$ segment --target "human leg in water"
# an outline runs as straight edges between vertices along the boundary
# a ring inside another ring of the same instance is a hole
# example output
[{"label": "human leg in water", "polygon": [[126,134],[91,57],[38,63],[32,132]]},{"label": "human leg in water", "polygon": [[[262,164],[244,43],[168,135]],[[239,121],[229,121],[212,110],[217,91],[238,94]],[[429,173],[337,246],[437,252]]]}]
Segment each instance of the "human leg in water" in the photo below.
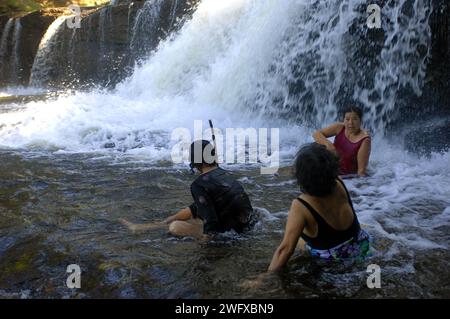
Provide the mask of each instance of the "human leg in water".
[{"label": "human leg in water", "polygon": [[141,224],[134,223],[122,218],[118,220],[130,230],[134,233],[135,232],[142,232],[150,230],[167,228],[170,234],[175,235],[173,236],[203,238],[203,223],[199,218],[194,219],[184,220],[177,220],[172,222],[168,224],[164,221],[151,223]]},{"label": "human leg in water", "polygon": [[134,232],[146,231],[156,229],[161,229],[168,228],[169,233],[175,236],[190,236],[198,238],[203,238],[203,222],[197,218],[193,218],[192,213],[189,207],[188,207],[181,210],[176,214],[169,217],[162,221],[144,224],[138,224],[134,223],[122,218],[118,220],[129,229]]},{"label": "human leg in water", "polygon": [[156,229],[161,229],[169,227],[169,225],[163,221],[150,223],[143,224],[139,224],[133,223],[125,219],[121,218],[120,217],[119,222],[120,222],[130,230],[133,232],[138,232],[151,230]]},{"label": "human leg in water", "polygon": [[188,220],[182,221],[178,220],[170,223],[169,228],[169,233],[175,236],[188,237],[203,238],[203,221],[198,218],[193,218]]}]

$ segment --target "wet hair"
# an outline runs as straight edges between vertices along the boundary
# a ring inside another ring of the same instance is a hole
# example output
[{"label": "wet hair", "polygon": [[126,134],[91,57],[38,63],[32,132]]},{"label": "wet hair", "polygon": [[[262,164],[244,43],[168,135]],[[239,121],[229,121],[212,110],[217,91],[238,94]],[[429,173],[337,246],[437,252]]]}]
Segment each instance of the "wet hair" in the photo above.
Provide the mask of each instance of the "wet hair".
[{"label": "wet hair", "polygon": [[294,165],[295,169],[295,177],[302,192],[306,193],[313,196],[322,197],[329,195],[333,192],[336,186],[336,180],[338,177],[339,162],[338,157],[331,152],[327,150],[325,146],[316,143],[304,144],[297,153]]},{"label": "wet hair", "polygon": [[362,122],[363,116],[362,108],[358,106],[350,106],[348,107],[344,108],[342,112],[342,118],[345,118],[345,114],[348,113],[352,112],[356,113]]},{"label": "wet hair", "polygon": [[195,168],[200,169],[203,165],[210,166],[215,166],[216,164],[215,150],[213,146],[209,141],[205,140],[196,140],[191,144],[190,149],[190,164],[191,168]]}]

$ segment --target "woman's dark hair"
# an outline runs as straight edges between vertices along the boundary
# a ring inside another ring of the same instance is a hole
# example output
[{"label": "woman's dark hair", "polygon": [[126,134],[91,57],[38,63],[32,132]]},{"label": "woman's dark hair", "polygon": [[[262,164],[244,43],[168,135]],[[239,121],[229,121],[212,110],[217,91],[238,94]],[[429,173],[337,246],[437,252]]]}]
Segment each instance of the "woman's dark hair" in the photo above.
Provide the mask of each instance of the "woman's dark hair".
[{"label": "woman's dark hair", "polygon": [[203,165],[212,166],[216,165],[215,151],[214,147],[209,141],[205,140],[196,140],[191,144],[190,149],[190,165],[192,169],[194,167],[200,169]]},{"label": "woman's dark hair", "polygon": [[310,143],[301,147],[296,156],[294,165],[295,167],[295,176],[300,187],[301,191],[313,196],[322,197],[329,195],[333,192],[336,186],[336,180],[338,176],[339,161],[337,156],[327,150],[325,146],[315,143]]},{"label": "woman's dark hair", "polygon": [[357,106],[351,106],[343,109],[342,114],[342,118],[344,118],[346,113],[348,113],[353,112],[357,114],[360,120],[364,119],[363,118],[363,115],[362,108],[361,108]]}]

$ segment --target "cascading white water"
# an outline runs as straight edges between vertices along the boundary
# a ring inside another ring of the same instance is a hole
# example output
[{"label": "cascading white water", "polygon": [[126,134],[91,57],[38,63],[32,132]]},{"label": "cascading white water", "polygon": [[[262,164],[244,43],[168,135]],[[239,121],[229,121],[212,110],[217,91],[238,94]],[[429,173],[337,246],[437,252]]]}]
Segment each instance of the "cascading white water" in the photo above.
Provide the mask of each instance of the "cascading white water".
[{"label": "cascading white water", "polygon": [[[28,110],[14,116],[35,119],[9,132],[1,132],[2,144],[18,146],[33,142],[33,134],[63,148],[77,150],[99,150],[106,143],[114,142],[120,149],[134,148],[138,145],[153,145],[153,141],[147,140],[148,132],[172,129],[177,126],[192,127],[192,120],[209,117],[221,118],[222,127],[244,125],[251,118],[261,125],[266,125],[266,117],[270,114],[270,121],[284,114],[294,119],[311,118],[313,123],[328,123],[335,119],[337,111],[337,97],[342,87],[349,82],[353,90],[353,98],[363,102],[371,112],[365,124],[381,133],[380,118],[394,107],[396,92],[403,86],[409,84],[418,92],[423,77],[424,57],[417,57],[417,46],[428,43],[429,37],[427,19],[430,8],[421,0],[405,0],[387,5],[383,9],[386,40],[377,65],[367,68],[373,75],[372,85],[360,87],[360,76],[349,77],[350,63],[355,59],[350,28],[355,24],[366,33],[364,0],[347,0],[331,1],[293,0],[277,1],[235,0],[224,2],[204,0],[199,5],[192,19],[175,35],[164,41],[146,62],[136,68],[132,76],[118,85],[115,91],[106,95],[96,92],[65,97],[56,102],[30,104]],[[32,70],[31,83],[36,84],[45,76],[44,62],[51,57],[58,30],[65,18],[61,17],[52,24],[43,39]],[[136,19],[131,44],[137,47],[140,29],[153,28],[161,3],[157,0],[146,2]],[[56,104],[63,119],[47,118],[44,110],[53,109]],[[409,14],[397,19],[399,12],[408,4],[412,8]],[[380,92],[377,100],[369,101],[370,92]],[[41,123],[49,123],[43,131]]]},{"label": "cascading white water", "polygon": [[[34,86],[67,87],[71,84],[106,86],[110,87],[119,81],[124,75],[123,73],[131,74],[129,69],[133,67],[136,60],[145,58],[150,51],[155,48],[157,44],[164,35],[161,28],[161,21],[166,19],[161,16],[163,0],[149,0],[144,3],[139,10],[129,10],[128,23],[128,33],[126,38],[121,33],[121,8],[117,9],[112,6],[104,6],[97,11],[82,18],[80,28],[73,28],[72,30],[59,20],[54,22],[49,28],[47,34],[42,40],[42,44],[36,56],[31,75],[30,84]],[[169,20],[175,20],[178,1],[171,4],[171,12],[167,14]],[[128,40],[128,47],[121,45]]]},{"label": "cascading white water", "polygon": [[71,66],[75,65],[76,58],[75,49],[75,45],[77,33],[77,28],[73,28],[69,43],[69,58],[70,64]]},{"label": "cascading white water", "polygon": [[21,69],[20,51],[21,39],[22,28],[20,18],[16,18],[15,21],[14,25],[13,44],[13,48],[11,60],[12,60],[12,69],[11,76],[12,80],[16,83],[18,83]]},{"label": "cascading white water", "polygon": [[[411,86],[416,92],[420,91],[426,54],[419,54],[418,49],[424,45],[429,48],[428,3],[421,0],[390,1],[383,9],[383,24],[385,39],[375,65],[364,66],[360,53],[364,52],[357,40],[368,39],[366,25],[365,0],[230,0],[226,1],[202,0],[192,18],[179,32],[160,44],[147,60],[135,68],[133,75],[118,85],[113,92],[81,92],[52,101],[30,102],[20,111],[1,114],[0,147],[67,152],[98,152],[102,154],[131,155],[153,163],[170,159],[170,150],[175,141],[169,141],[171,131],[179,126],[193,130],[193,120],[213,119],[216,127],[281,127],[281,157],[290,162],[299,145],[311,140],[312,125],[324,125],[335,120],[340,91],[347,89],[352,98],[363,103],[369,112],[365,124],[377,133],[374,139],[370,167],[372,178],[348,181],[352,192],[356,192],[360,199],[355,205],[363,223],[370,223],[372,231],[396,241],[396,245],[406,245],[419,249],[444,247],[436,239],[434,229],[440,223],[449,223],[450,172],[448,167],[449,153],[434,154],[427,162],[406,153],[400,145],[392,145],[382,137],[383,117],[394,108],[398,91],[404,86]],[[422,214],[424,209],[436,218],[436,222]],[[50,31],[44,43],[54,41]],[[397,212],[401,217],[391,218],[390,212]],[[52,25],[56,30],[62,19]],[[409,11],[399,18],[401,10]],[[410,224],[412,218],[418,222]]]},{"label": "cascading white water", "polygon": [[[205,1],[200,5],[192,20],[181,31],[178,37],[166,40],[150,60],[129,79],[119,86],[114,94],[84,93],[60,99],[56,104],[43,102],[31,103],[26,111],[19,114],[1,116],[15,128],[2,130],[2,145],[30,145],[36,141],[43,142],[70,150],[87,150],[103,149],[104,144],[112,142],[120,149],[130,149],[142,144],[152,149],[155,144],[153,131],[170,130],[178,126],[192,127],[192,119],[201,119],[205,116],[231,118],[226,122],[229,126],[242,116],[229,114],[233,108],[239,106],[244,93],[251,91],[255,81],[262,76],[271,58],[271,52],[281,37],[280,26],[288,27],[291,5],[279,6],[275,1],[267,1],[262,5],[251,1],[236,0],[225,3]],[[55,31],[63,22],[62,17],[50,27],[43,40],[42,47],[36,58],[32,80],[39,80],[36,70],[40,60],[45,58],[45,49],[54,37]],[[17,116],[33,119],[20,128],[15,125]],[[281,25],[276,18],[283,15],[287,17]],[[85,111],[90,112],[89,119],[82,115]],[[272,37],[272,41],[267,41],[268,36]],[[254,54],[255,49],[261,56]]]},{"label": "cascading white water", "polygon": [[7,48],[7,42],[9,35],[14,23],[14,19],[13,18],[9,18],[7,22],[3,29],[1,38],[0,39],[0,53],[2,57],[5,55]]},{"label": "cascading white water", "polygon": [[[375,66],[373,85],[369,86],[361,86],[358,82],[355,88],[354,96],[371,110],[369,116],[371,127],[383,130],[384,119],[394,112],[396,105],[396,100],[399,90],[405,87],[410,87],[419,96],[422,92],[422,88],[425,75],[426,65],[431,46],[431,30],[428,22],[431,12],[431,3],[426,0],[417,0],[413,1],[402,1],[401,6],[386,6],[382,13],[390,23],[385,23],[386,37],[379,59],[379,66]],[[420,50],[425,51],[421,55]]]},{"label": "cascading white water", "polygon": [[55,48],[61,44],[58,40],[58,35],[61,30],[60,27],[65,23],[68,18],[67,16],[60,16],[49,26],[46,32],[40,42],[33,64],[31,71],[30,80],[29,82],[31,86],[39,87],[43,83],[45,83],[49,76],[48,74],[51,70],[52,63],[50,62],[55,59],[55,55],[60,51]]},{"label": "cascading white water", "polygon": [[170,21],[170,25],[175,25],[176,21],[176,12],[178,5],[178,0],[174,0],[174,2],[172,8],[171,16]]},{"label": "cascading white water", "polygon": [[[6,24],[2,34],[0,45],[0,75],[9,82],[19,84],[21,68],[20,49],[21,42],[22,28],[20,18],[10,18]],[[8,44],[10,40],[11,45]]]},{"label": "cascading white water", "polygon": [[9,40],[11,30],[13,30],[14,20],[13,18],[10,18],[4,27],[1,38],[0,43],[0,74],[2,77],[6,77],[5,70],[6,67],[9,62],[8,49],[8,38]]},{"label": "cascading white water", "polygon": [[160,17],[160,12],[163,0],[153,0],[151,1],[146,1],[141,9],[140,8],[135,19],[131,32],[130,51],[134,56],[141,57],[150,52],[150,48],[154,48],[157,41],[158,30],[160,26],[158,22]]},{"label": "cascading white water", "polygon": [[[377,48],[369,46],[376,40],[371,40],[366,23],[366,14],[367,0],[350,0],[348,1],[304,1],[301,11],[290,26],[284,40],[280,45],[269,76],[264,77],[257,93],[256,104],[266,112],[273,114],[279,114],[286,110],[288,116],[299,119],[294,114],[301,114],[300,118],[319,126],[336,120],[338,108],[339,100],[347,89],[353,101],[360,102],[370,114],[366,118],[365,125],[375,132],[382,133],[386,122],[385,116],[390,114],[395,107],[397,93],[401,88],[409,85],[419,95],[423,80],[427,54],[418,54],[419,48],[429,48],[431,36],[428,20],[430,13],[430,3],[422,0],[388,1],[382,9],[382,27],[387,35],[378,58],[371,58],[364,56]],[[356,24],[356,31],[351,31]],[[409,7],[409,14],[405,13]]]},{"label": "cascading white water", "polygon": [[112,6],[108,6],[100,10],[99,23],[99,38],[98,42],[99,46],[99,56],[97,62],[100,66],[98,69],[101,78],[105,80],[105,84],[109,82],[109,77],[107,65],[111,64],[113,57],[113,53],[109,44],[109,39],[111,38],[111,34],[108,34],[108,30],[114,26],[112,15]]}]

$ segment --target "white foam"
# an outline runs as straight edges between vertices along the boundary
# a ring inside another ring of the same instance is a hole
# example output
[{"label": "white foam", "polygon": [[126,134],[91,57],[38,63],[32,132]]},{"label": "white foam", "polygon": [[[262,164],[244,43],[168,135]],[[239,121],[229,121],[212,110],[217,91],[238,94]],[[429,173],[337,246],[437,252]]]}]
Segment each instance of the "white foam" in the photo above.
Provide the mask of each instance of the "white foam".
[{"label": "white foam", "polygon": [[[293,80],[293,64],[299,65],[307,92],[312,95],[312,111],[316,112],[315,118],[323,125],[332,121],[336,115],[335,94],[345,80],[344,73],[347,58],[343,40],[351,23],[359,18],[356,8],[366,1],[352,0],[338,5],[324,1],[315,6],[309,0],[231,0],[227,1],[203,0],[192,17],[179,32],[160,44],[155,52],[112,92],[95,91],[88,93],[79,92],[50,101],[30,102],[17,112],[0,113],[0,147],[23,148],[36,151],[43,150],[65,154],[90,152],[95,157],[110,156],[113,165],[120,165],[120,159],[156,162],[170,160],[170,150],[175,142],[169,139],[173,128],[184,127],[193,132],[193,121],[212,119],[216,128],[239,127],[279,127],[281,140],[281,162],[291,162],[300,144],[311,141],[314,127],[307,127],[282,118],[281,114],[296,117],[288,107],[297,104],[299,113],[305,111],[303,97],[293,101],[288,91],[289,81]],[[380,137],[382,131],[375,131],[370,167],[371,178],[345,181],[356,198],[355,205],[362,222],[369,224],[374,232],[408,246],[424,249],[447,247],[449,243],[441,243],[437,235],[424,231],[448,222],[448,214],[450,187],[450,153],[434,154],[427,160],[406,153],[401,145],[392,143]],[[423,23],[424,16],[417,7],[420,1],[414,1],[413,16],[403,26],[394,18],[388,32],[390,43],[382,50],[387,62],[377,69],[376,87],[361,91],[359,98],[364,100],[364,92],[386,90],[386,96],[381,96],[377,103],[368,103],[372,110],[379,103],[388,103],[382,114],[392,110],[396,92],[403,85],[410,85],[419,91],[422,78],[422,59],[409,59],[405,65],[418,68],[414,74],[408,69],[389,67],[416,54],[412,43],[418,44],[428,41],[425,36],[414,31],[422,30],[417,21]],[[376,128],[382,116],[373,112],[366,117],[369,127]],[[387,87],[382,80],[389,74],[394,78],[403,78],[401,83]],[[404,1],[385,8],[388,16],[394,16]],[[400,35],[417,41],[395,42],[394,35]],[[406,25],[414,32],[403,32]]]},{"label": "white foam", "polygon": [[16,96],[33,95],[37,95],[48,92],[48,90],[40,89],[42,88],[24,87],[19,86],[17,87],[4,87],[0,88],[0,97]]},{"label": "white foam", "polygon": [[[308,66],[300,70],[308,92],[313,96],[312,109],[321,123],[328,123],[336,116],[335,94],[344,81],[346,53],[342,46],[350,24],[360,18],[357,7],[363,4],[363,0],[352,0],[342,4],[312,3],[307,0],[232,0],[226,1],[202,0],[192,18],[179,32],[160,44],[145,63],[136,67],[131,77],[119,84],[114,92],[79,93],[53,101],[29,103],[24,111],[6,115],[0,114],[2,122],[6,124],[0,131],[0,147],[40,147],[58,148],[68,151],[104,151],[107,143],[122,152],[139,153],[138,148],[154,160],[154,156],[166,157],[168,152],[159,152],[161,143],[166,149],[174,145],[164,136],[179,126],[192,129],[195,119],[213,119],[218,128],[235,127],[283,127],[282,135],[284,147],[290,144],[289,137],[304,141],[312,140],[308,132],[313,128],[300,128],[276,118],[288,104],[298,104],[300,114],[306,112],[301,105],[309,102],[302,99],[293,102],[288,90],[289,82],[294,80],[292,63]],[[396,21],[389,31],[391,43],[382,53],[387,58],[400,54],[404,59],[413,48],[399,43],[392,39],[403,30]],[[41,43],[44,49],[65,22],[63,17],[54,23]],[[416,28],[418,19],[422,17],[416,0],[414,15],[408,20],[412,29]],[[402,3],[385,9],[386,14],[394,14]],[[420,84],[420,72],[410,78],[416,87]],[[402,77],[404,69],[395,67],[393,77]],[[378,115],[371,113],[367,120],[372,125]],[[294,150],[283,148],[281,152],[283,158]],[[382,75],[389,71],[384,64],[377,73]],[[413,44],[415,32],[406,33]],[[311,56],[316,56],[312,62],[307,58]],[[275,99],[284,101],[281,106]]]}]

